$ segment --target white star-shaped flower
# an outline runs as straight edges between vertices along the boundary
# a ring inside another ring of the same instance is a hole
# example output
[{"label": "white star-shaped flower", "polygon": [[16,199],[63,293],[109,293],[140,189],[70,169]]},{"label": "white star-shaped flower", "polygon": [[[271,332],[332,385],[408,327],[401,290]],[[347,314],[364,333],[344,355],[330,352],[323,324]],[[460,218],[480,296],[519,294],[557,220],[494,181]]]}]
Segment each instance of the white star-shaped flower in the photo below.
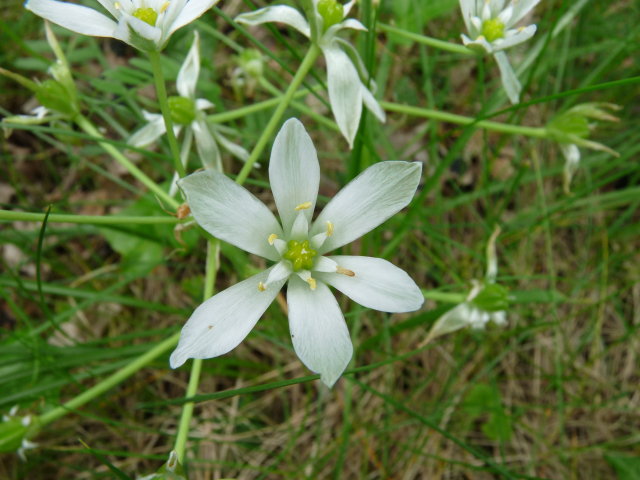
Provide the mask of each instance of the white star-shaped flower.
[{"label": "white star-shaped flower", "polygon": [[173,32],[196,19],[218,2],[218,0],[97,0],[108,11],[115,20],[89,7],[55,0],[26,0],[25,7],[30,11],[52,22],[77,33],[92,36],[117,38],[143,51],[159,51],[163,49]]},{"label": "white star-shaped flower", "polygon": [[363,103],[382,123],[387,119],[384,112],[373,95],[363,83],[361,77],[368,78],[366,70],[355,48],[345,40],[338,37],[338,33],[346,29],[366,31],[366,27],[356,19],[344,19],[354,4],[355,0],[349,2],[343,6],[334,0],[313,0],[314,8],[314,18],[309,20],[316,26],[315,31],[320,32],[318,38],[311,38],[312,30],[308,20],[296,9],[283,5],[276,5],[260,9],[254,12],[242,14],[236,18],[236,22],[251,25],[257,25],[270,22],[279,22],[287,24],[315,42],[322,51],[326,61],[329,99],[334,116],[341,132],[352,147],[359,126]]},{"label": "white star-shaped flower", "polygon": [[245,338],[286,282],[290,332],[295,352],[309,369],[320,374],[324,383],[331,387],[342,373],[351,359],[353,347],[343,315],[328,285],[332,286],[363,306],[387,312],[405,312],[417,310],[423,304],[423,297],[417,285],[404,271],[383,259],[360,256],[328,256],[327,253],[356,239],[379,225],[407,205],[415,193],[421,174],[421,164],[398,161],[381,162],[369,167],[333,198],[315,220],[311,220],[318,193],[320,174],[316,151],[308,134],[299,120],[291,119],[285,123],[274,142],[269,168],[269,177],[280,222],[262,202],[220,172],[209,170],[192,174],[178,181],[195,219],[211,235],[276,263],[270,268],[215,295],[197,308],[183,328],[179,344],[170,357],[171,368],[177,368],[189,358],[211,358],[229,352]]},{"label": "white star-shaped flower", "polygon": [[[196,85],[198,80],[200,68],[199,36],[196,30],[192,46],[179,71],[176,84],[179,96],[168,98],[174,124],[174,131],[177,136],[184,126],[185,136],[181,150],[181,160],[185,167],[194,137],[196,149],[205,168],[212,168],[222,171],[221,156],[218,144],[238,158],[244,161],[248,159],[249,153],[242,147],[233,143],[222,134],[218,129],[209,125],[206,119],[206,110],[214,106],[211,102],[205,99],[195,97]],[[166,133],[166,125],[162,115],[143,111],[144,118],[149,122],[129,138],[128,143],[136,147],[145,147],[154,142],[160,137]],[[174,195],[178,176],[176,172],[171,186],[170,195]]]},{"label": "white star-shaped flower", "polygon": [[536,25],[515,28],[515,25],[541,0],[478,0],[459,0],[462,14],[469,36],[461,34],[464,45],[470,48],[477,49],[493,55],[497,61],[503,85],[510,100],[514,104],[519,102],[521,86],[509,62],[504,50],[524,42],[531,38],[536,33]]}]

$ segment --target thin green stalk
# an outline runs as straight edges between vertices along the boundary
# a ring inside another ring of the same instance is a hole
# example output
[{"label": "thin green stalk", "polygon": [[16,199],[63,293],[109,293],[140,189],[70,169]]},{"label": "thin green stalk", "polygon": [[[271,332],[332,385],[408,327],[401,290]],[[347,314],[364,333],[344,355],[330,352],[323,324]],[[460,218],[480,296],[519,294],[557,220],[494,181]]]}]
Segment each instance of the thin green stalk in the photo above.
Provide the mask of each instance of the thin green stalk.
[{"label": "thin green stalk", "polygon": [[[215,284],[215,279],[219,266],[219,242],[216,240],[208,240],[207,259],[203,300],[205,301],[213,295]],[[183,407],[174,448],[177,454],[179,463],[183,463],[185,450],[189,429],[189,425],[193,414],[194,402],[186,402]],[[196,395],[199,383],[202,366],[202,359],[194,359],[191,369],[189,382],[186,393],[186,397],[192,397]]]},{"label": "thin green stalk", "polygon": [[458,304],[464,302],[466,299],[467,295],[463,294],[455,293],[451,293],[441,292],[433,290],[428,291],[426,290],[422,290],[423,295],[425,299],[434,300],[440,302],[454,304]]},{"label": "thin green stalk", "polygon": [[316,60],[320,53],[320,49],[316,44],[312,44],[279,104],[251,153],[249,158],[241,170],[236,179],[237,184],[242,184],[246,179],[253,166],[258,159],[278,125],[283,114],[293,98],[295,93],[299,87]]},{"label": "thin green stalk", "polygon": [[468,56],[477,56],[478,54],[472,50],[462,45],[441,40],[436,39],[407,31],[387,24],[378,23],[377,28],[387,33],[390,33],[434,48]]},{"label": "thin green stalk", "polygon": [[[283,95],[260,102],[254,103],[250,105],[233,110],[228,111],[215,114],[208,115],[207,120],[213,123],[223,123],[247,116],[254,113],[271,108],[280,104],[284,100],[284,95]],[[301,89],[294,94],[293,98],[300,98],[316,90],[321,89],[319,85],[310,89]]]},{"label": "thin green stalk", "polygon": [[152,51],[148,53],[153,73],[157,97],[164,120],[170,148],[174,163],[175,169],[180,177],[183,177],[187,174],[180,158],[180,153],[176,137],[173,128],[173,123],[167,97],[164,78],[162,71],[159,52]]},{"label": "thin green stalk", "polygon": [[384,101],[381,101],[380,104],[384,110],[420,117],[456,124],[465,125],[471,125],[488,130],[504,133],[520,135],[541,139],[545,139],[549,138],[549,134],[545,127],[530,127],[513,125],[486,120],[478,120],[474,118],[431,109],[416,107]]},{"label": "thin green stalk", "polygon": [[[48,223],[66,223],[98,225],[114,225],[133,224],[137,225],[144,224],[150,225],[165,224],[174,224],[179,222],[179,218],[168,216],[123,216],[109,215],[105,216],[91,215],[57,214],[50,214],[48,218]],[[42,222],[45,217],[45,213],[38,213],[0,210],[0,221],[27,221]]]},{"label": "thin green stalk", "polygon": [[84,405],[120,383],[132,375],[176,345],[180,336],[180,332],[178,332],[167,339],[156,345],[147,352],[91,388],[60,406],[53,409],[39,416],[36,421],[36,425],[44,426],[58,419]]},{"label": "thin green stalk", "polygon": [[179,207],[180,203],[163,190],[157,183],[152,180],[117,149],[112,144],[102,141],[105,138],[87,118],[80,114],[73,118],[78,126],[84,131],[96,139],[99,145],[119,163],[132,175],[167,204],[176,209]]}]

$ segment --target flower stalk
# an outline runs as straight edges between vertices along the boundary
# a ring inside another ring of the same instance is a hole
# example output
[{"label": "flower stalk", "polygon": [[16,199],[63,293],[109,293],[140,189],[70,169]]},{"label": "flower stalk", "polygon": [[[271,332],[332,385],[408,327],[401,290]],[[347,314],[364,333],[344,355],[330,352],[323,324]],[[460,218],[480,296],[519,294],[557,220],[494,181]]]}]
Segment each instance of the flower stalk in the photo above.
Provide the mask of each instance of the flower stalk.
[{"label": "flower stalk", "polygon": [[166,132],[176,172],[178,172],[179,177],[184,177],[186,172],[180,158],[180,152],[174,130],[170,107],[169,107],[164,78],[162,71],[160,57],[160,52],[152,51],[148,53],[153,73],[157,98],[164,120],[166,128]]},{"label": "flower stalk", "polygon": [[320,48],[316,45],[312,43],[295,75],[259,139],[245,164],[239,173],[236,179],[236,183],[242,185],[247,178],[253,166],[259,158],[278,125],[284,113],[294,97],[295,94],[318,57],[320,53]]},{"label": "flower stalk", "polygon": [[164,202],[169,205],[174,209],[178,208],[180,204],[166,192],[155,182],[152,180],[116,148],[109,143],[105,142],[105,138],[87,118],[79,113],[74,119],[78,126],[84,131],[96,139],[97,143],[119,163],[133,176],[148,188]]}]

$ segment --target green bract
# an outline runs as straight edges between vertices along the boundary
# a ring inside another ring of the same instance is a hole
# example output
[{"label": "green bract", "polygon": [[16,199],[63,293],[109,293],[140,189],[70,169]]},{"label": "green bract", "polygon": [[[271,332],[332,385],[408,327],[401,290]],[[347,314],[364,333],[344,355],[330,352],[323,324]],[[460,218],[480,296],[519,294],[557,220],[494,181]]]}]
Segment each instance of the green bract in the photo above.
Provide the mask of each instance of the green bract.
[{"label": "green bract", "polygon": [[67,115],[72,115],[78,112],[77,111],[72,97],[64,86],[54,79],[48,79],[38,86],[35,95],[40,104],[48,109]]}]

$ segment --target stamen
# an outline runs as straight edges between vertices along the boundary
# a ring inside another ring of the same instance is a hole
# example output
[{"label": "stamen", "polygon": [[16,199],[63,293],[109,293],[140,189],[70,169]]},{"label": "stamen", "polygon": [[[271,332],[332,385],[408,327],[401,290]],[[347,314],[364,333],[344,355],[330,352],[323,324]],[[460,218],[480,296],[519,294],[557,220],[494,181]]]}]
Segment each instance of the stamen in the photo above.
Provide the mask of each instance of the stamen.
[{"label": "stamen", "polygon": [[356,273],[351,270],[343,268],[344,267],[337,266],[336,269],[336,273],[342,274],[350,277],[354,277]]},{"label": "stamen", "polygon": [[295,208],[296,211],[307,209],[308,209],[312,206],[312,202],[308,201],[298,205]]},{"label": "stamen", "polygon": [[266,290],[266,287],[264,283],[263,282],[259,282],[258,285],[258,291],[262,292]]},{"label": "stamen", "polygon": [[120,2],[116,2],[114,3],[114,7],[116,10],[120,10],[122,7]]},{"label": "stamen", "polygon": [[311,277],[309,277],[306,281],[310,286],[311,290],[315,290],[317,286],[317,283],[315,279]]},{"label": "stamen", "polygon": [[161,7],[159,11],[161,12],[159,13],[164,13],[167,9],[169,7],[170,3],[169,1],[166,1]]},{"label": "stamen", "polygon": [[334,231],[334,226],[332,222],[328,221],[325,223],[327,224],[327,228],[326,232],[327,236],[328,237],[332,235]]},{"label": "stamen", "polygon": [[268,238],[268,243],[271,245],[273,245],[275,241],[278,237],[275,233],[272,233]]}]

